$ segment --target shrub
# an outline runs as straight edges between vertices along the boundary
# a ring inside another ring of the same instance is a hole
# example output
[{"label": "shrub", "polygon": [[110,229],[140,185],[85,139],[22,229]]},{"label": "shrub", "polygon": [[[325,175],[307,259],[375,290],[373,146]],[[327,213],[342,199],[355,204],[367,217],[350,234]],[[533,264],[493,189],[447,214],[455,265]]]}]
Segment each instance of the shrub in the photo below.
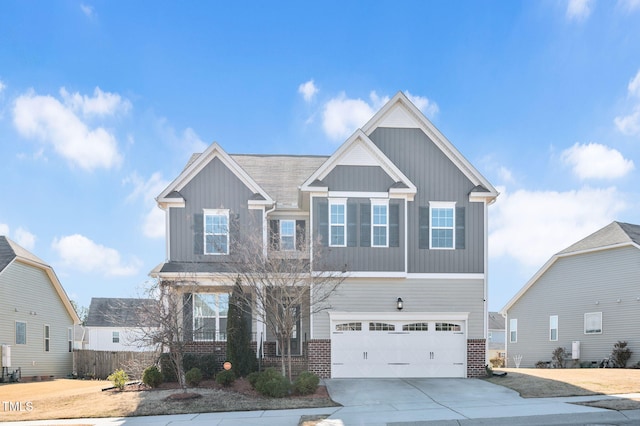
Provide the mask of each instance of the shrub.
[{"label": "shrub", "polygon": [[163,375],[165,381],[170,382],[178,382],[176,371],[172,361],[168,353],[163,353],[160,357],[160,369]]},{"label": "shrub", "polygon": [[283,376],[274,368],[269,368],[260,374],[256,382],[255,388],[261,395],[272,397],[281,398],[289,394],[290,384],[288,379]]},{"label": "shrub", "polygon": [[504,367],[504,359],[499,357],[495,357],[495,358],[490,359],[490,363],[492,368],[499,368]]},{"label": "shrub", "polygon": [[227,387],[231,385],[235,380],[236,379],[235,374],[232,370],[223,370],[216,375],[216,382],[221,385],[225,387]]},{"label": "shrub", "polygon": [[296,379],[293,384],[293,388],[294,392],[300,395],[307,395],[315,393],[319,383],[319,377],[312,373],[304,371]]},{"label": "shrub", "polygon": [[190,369],[190,370],[186,372],[185,377],[187,384],[188,384],[193,387],[197,387],[200,383],[202,380],[202,373],[200,369],[196,367],[194,367]]},{"label": "shrub", "polygon": [[157,387],[164,381],[164,377],[162,372],[155,366],[150,366],[145,369],[142,376],[142,380],[144,384],[153,388]]},{"label": "shrub", "polygon": [[128,375],[122,369],[118,369],[106,378],[113,383],[114,387],[118,388],[120,390],[124,390],[125,385],[126,383],[129,379]]},{"label": "shrub", "polygon": [[552,366],[555,368],[564,368],[564,363],[567,358],[567,354],[564,348],[560,347],[557,347],[552,353]]},{"label": "shrub", "polygon": [[619,341],[614,344],[614,348],[611,355],[614,362],[616,368],[625,368],[628,361],[632,355],[632,351],[627,347],[628,343],[625,341]]},{"label": "shrub", "polygon": [[247,379],[253,388],[255,389],[257,380],[258,380],[261,374],[261,373],[256,371],[251,373],[247,376]]},{"label": "shrub", "polygon": [[548,366],[548,362],[542,361],[537,361],[535,365],[536,368],[547,368]]},{"label": "shrub", "polygon": [[202,355],[191,353],[185,353],[183,359],[183,365],[184,371],[188,371],[194,368],[198,368],[201,372],[204,379],[210,379],[215,376],[216,368],[216,356],[213,354],[208,354]]}]

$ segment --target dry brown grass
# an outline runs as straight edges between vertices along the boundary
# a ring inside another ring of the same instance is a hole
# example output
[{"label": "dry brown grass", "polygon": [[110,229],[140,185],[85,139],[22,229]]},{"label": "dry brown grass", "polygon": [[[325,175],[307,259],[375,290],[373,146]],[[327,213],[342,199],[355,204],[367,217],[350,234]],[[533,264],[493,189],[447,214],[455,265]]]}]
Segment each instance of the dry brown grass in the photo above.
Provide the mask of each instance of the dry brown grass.
[{"label": "dry brown grass", "polygon": [[[500,369],[495,371],[508,371],[507,377],[492,377],[485,380],[516,390],[523,398],[564,397],[572,396],[609,395],[640,393],[640,369],[530,369],[523,368],[519,369]],[[580,404],[617,410],[640,409],[640,399],[626,398],[599,400],[596,396],[594,400]]]},{"label": "dry brown grass", "polygon": [[[236,390],[220,389],[210,382],[197,389],[189,389],[189,392],[196,392],[203,396],[197,399],[181,400],[172,400],[167,397],[183,391],[176,389],[143,390],[114,391],[101,390],[111,386],[111,382],[103,381],[61,380],[46,382],[22,383],[0,385],[0,421],[37,420],[75,418],[117,417],[208,412],[319,407],[336,405],[329,399],[325,388],[321,386],[315,395],[307,397],[295,397],[278,399],[262,397],[249,390],[247,384],[239,381]],[[26,402],[30,402],[33,409],[19,411],[3,409],[2,401],[21,402],[24,408]]]}]

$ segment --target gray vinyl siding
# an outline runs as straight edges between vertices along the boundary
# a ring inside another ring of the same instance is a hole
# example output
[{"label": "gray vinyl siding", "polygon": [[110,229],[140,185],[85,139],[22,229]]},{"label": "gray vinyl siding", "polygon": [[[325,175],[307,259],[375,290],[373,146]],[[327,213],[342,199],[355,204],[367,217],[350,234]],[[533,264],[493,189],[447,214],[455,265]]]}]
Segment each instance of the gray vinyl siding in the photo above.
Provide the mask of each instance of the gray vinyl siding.
[{"label": "gray vinyl siding", "polygon": [[[0,273],[0,310],[3,314],[0,323],[0,342],[11,345],[12,370],[21,367],[22,377],[37,376],[49,376],[53,375],[57,378],[64,378],[72,373],[72,353],[68,351],[68,329],[73,326],[73,320],[64,306],[47,274],[41,269],[16,261]],[[15,321],[27,322],[27,345],[15,345]],[[44,324],[50,325],[50,352],[44,352]]]},{"label": "gray vinyl siding", "polygon": [[[510,366],[514,366],[513,356],[522,355],[521,367],[533,367],[537,361],[550,361],[554,349],[561,346],[571,353],[572,341],[580,341],[581,361],[600,361],[611,353],[614,344],[619,340],[627,341],[633,354],[627,365],[632,365],[640,360],[640,330],[638,326],[640,319],[639,283],[640,271],[640,250],[633,247],[624,247],[559,258],[528,290],[508,311],[507,327],[511,327],[509,319],[518,319],[517,342],[512,344],[507,336],[507,349]],[[602,312],[602,334],[584,334],[584,313]],[[549,341],[549,319],[550,315],[558,315],[558,341]]]},{"label": "gray vinyl siding", "polygon": [[[380,279],[348,278],[330,298],[329,303],[331,310],[341,312],[397,312],[396,303],[398,297],[402,298],[404,302],[403,312],[423,312],[427,313],[440,312],[469,312],[467,339],[484,339],[484,325],[483,280],[439,280],[417,279]],[[330,338],[329,327],[329,316],[328,311],[323,311],[313,315],[313,339],[325,339]]]},{"label": "gray vinyl siding", "polygon": [[[258,210],[248,210],[248,201],[254,194],[216,157],[196,175],[180,192],[186,201],[184,208],[170,208],[169,218],[170,224],[170,260],[181,262],[228,262],[228,256],[222,255],[204,255],[202,214],[204,209],[229,209],[229,227],[233,228],[232,221],[237,220],[238,228],[244,232],[250,232],[255,235],[262,235],[262,225],[261,216]],[[230,229],[232,239],[234,230]]]},{"label": "gray vinyl siding", "polygon": [[377,166],[346,166],[338,165],[322,180],[331,191],[353,191],[376,192],[386,192],[395,183],[381,167]]},{"label": "gray vinyl siding", "polygon": [[[390,200],[389,205],[396,204],[399,209],[399,240],[398,247],[381,247],[361,246],[361,240],[362,232],[359,219],[360,208],[369,204],[371,199],[359,198],[349,198],[347,202],[347,210],[358,205],[358,212],[356,216],[357,226],[351,227],[347,224],[346,239],[356,242],[356,246],[338,247],[323,246],[320,252],[315,255],[314,267],[318,270],[342,270],[346,267],[346,271],[382,271],[399,272],[405,270],[404,253],[404,210],[405,202],[398,200]],[[319,236],[319,214],[315,213],[313,231],[315,236]],[[318,212],[321,200],[327,201],[327,198],[314,198],[314,211]]]},{"label": "gray vinyl siding", "polygon": [[[421,129],[378,128],[369,137],[407,177],[417,188],[417,193],[413,202],[408,202],[408,273],[484,273],[484,203],[469,202],[469,194],[475,186],[427,136]],[[429,207],[429,201],[455,202],[457,207],[465,207],[465,248],[453,250],[419,249],[419,207]]]}]

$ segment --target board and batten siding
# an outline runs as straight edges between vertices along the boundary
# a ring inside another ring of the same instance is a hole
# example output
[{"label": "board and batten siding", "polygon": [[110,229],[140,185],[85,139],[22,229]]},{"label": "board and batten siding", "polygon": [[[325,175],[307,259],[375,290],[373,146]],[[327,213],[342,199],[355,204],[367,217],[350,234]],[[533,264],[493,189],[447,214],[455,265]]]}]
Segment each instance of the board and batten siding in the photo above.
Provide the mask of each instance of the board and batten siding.
[{"label": "board and batten siding", "polygon": [[[0,344],[11,344],[11,369],[21,368],[23,377],[34,376],[54,376],[58,378],[65,378],[73,372],[73,358],[68,346],[68,330],[73,327],[73,319],[69,314],[50,280],[48,275],[41,269],[15,260],[0,273],[0,310],[3,314],[0,324]],[[27,322],[26,345],[15,343],[15,321]],[[45,353],[44,324],[50,325],[50,351]]]},{"label": "board and batten siding", "polygon": [[[484,339],[484,282],[480,279],[459,280],[455,279],[446,280],[438,279],[383,279],[347,278],[330,298],[329,303],[331,310],[341,312],[368,312],[393,313],[397,312],[396,303],[398,297],[402,298],[404,302],[403,312],[422,312],[426,313],[435,312],[469,312],[467,339]],[[326,339],[330,338],[329,314],[326,310],[313,315],[313,339]]]},{"label": "board and batten siding", "polygon": [[[255,210],[248,210],[248,201],[253,194],[240,179],[223,164],[218,158],[214,158],[211,162],[200,171],[180,192],[185,200],[185,208],[170,208],[169,216],[170,226],[170,260],[181,262],[228,262],[227,256],[221,255],[204,255],[203,218],[203,209],[229,209],[229,227],[234,228],[233,222],[237,220],[237,227],[241,230],[251,230],[252,235],[262,235],[262,229],[261,215]],[[232,238],[234,230],[230,229]]]},{"label": "board and batten siding", "polygon": [[[509,319],[517,319],[517,343],[512,343],[509,338],[510,324],[507,320],[507,351],[509,366],[514,366],[514,355],[522,355],[521,367],[533,367],[537,361],[550,361],[554,349],[561,346],[569,353],[572,349],[572,341],[580,341],[580,362],[599,361],[609,356],[617,340],[627,341],[633,354],[627,365],[632,365],[640,361],[640,287],[640,250],[634,247],[623,247],[592,252],[558,258],[507,312]],[[602,312],[602,334],[584,334],[584,313]],[[551,315],[558,315],[558,341],[549,341],[549,319]]]},{"label": "board and batten siding", "polygon": [[350,166],[338,165],[322,180],[327,186],[330,191],[351,191],[374,192],[387,192],[391,186],[395,183],[383,169],[379,166]]},{"label": "board and batten siding", "polygon": [[[376,146],[398,167],[417,188],[417,192],[414,201],[407,203],[408,237],[408,273],[484,273],[484,233],[485,211],[484,204],[479,202],[469,202],[469,194],[475,186],[462,172],[428,137],[421,129],[399,128],[378,128],[369,136]],[[428,208],[430,202],[455,202],[456,208],[461,207],[465,209],[464,238],[465,242],[464,249],[448,250],[419,249],[419,227],[420,207]]]}]

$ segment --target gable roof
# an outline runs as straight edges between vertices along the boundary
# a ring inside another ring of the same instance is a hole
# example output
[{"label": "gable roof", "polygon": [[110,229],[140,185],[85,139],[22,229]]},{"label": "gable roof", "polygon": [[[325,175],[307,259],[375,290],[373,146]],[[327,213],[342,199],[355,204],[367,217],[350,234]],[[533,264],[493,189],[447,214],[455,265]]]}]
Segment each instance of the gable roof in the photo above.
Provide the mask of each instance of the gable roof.
[{"label": "gable roof", "polygon": [[301,186],[301,191],[311,191],[328,190],[322,181],[336,166],[343,165],[353,165],[378,166],[382,168],[395,183],[390,189],[390,192],[395,192],[413,195],[417,192],[417,188],[402,172],[373,142],[362,130],[358,129],[339,147],[337,151],[322,164]]},{"label": "gable roof", "polygon": [[632,246],[640,249],[640,225],[637,225],[615,221],[610,224],[582,239],[551,257],[505,306],[501,309],[500,313],[506,313],[547,270],[560,258],[596,251],[605,250],[627,246]]},{"label": "gable roof", "polygon": [[92,298],[85,326],[92,327],[128,327],[151,326],[153,322],[145,313],[145,309],[154,307],[152,306],[158,302],[152,299],[132,298]]},{"label": "gable roof", "polygon": [[499,193],[491,184],[426,117],[407,97],[403,92],[400,91],[388,102],[362,127],[362,131],[368,136],[378,127],[410,128],[420,128],[433,142],[462,172],[468,179],[476,185],[470,195],[472,199],[483,199],[491,203],[495,200]]},{"label": "gable roof", "polygon": [[506,320],[499,312],[489,312],[488,315],[488,330],[505,330],[505,326]]},{"label": "gable roof", "polygon": [[79,323],[80,320],[65,291],[52,268],[42,260],[7,237],[5,236],[0,236],[0,274],[11,264],[17,261],[40,269],[44,271],[53,285],[56,292],[75,324]]}]

